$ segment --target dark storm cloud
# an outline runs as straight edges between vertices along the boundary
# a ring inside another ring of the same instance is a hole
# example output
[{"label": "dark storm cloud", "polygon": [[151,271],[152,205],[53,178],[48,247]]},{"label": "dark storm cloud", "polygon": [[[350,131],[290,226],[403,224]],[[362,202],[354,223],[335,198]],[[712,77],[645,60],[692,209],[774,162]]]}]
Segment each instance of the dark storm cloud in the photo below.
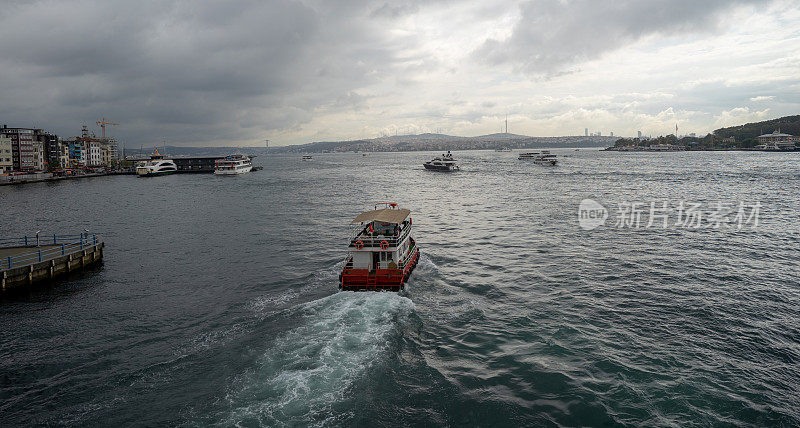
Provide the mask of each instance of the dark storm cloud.
[{"label": "dark storm cloud", "polygon": [[586,60],[594,59],[605,53],[652,34],[675,34],[713,31],[726,24],[720,20],[721,14],[743,4],[767,4],[769,0],[538,0],[523,2],[520,7],[521,18],[514,27],[512,35],[506,40],[489,39],[473,54],[476,58],[490,64],[510,63],[527,73],[551,76],[565,73],[574,65]]},{"label": "dark storm cloud", "polygon": [[[268,1],[207,2],[49,1],[14,3],[5,7],[3,24],[0,28],[0,86],[6,89],[0,107],[0,120],[20,126],[39,125],[70,135],[78,132],[81,121],[93,122],[102,116],[126,123],[116,132],[129,140],[148,142],[169,139],[173,142],[199,142],[215,140],[259,139],[269,130],[290,129],[311,119],[314,108],[334,102],[341,106],[357,106],[362,98],[355,91],[370,81],[370,76],[392,65],[394,45],[357,19],[388,6],[386,2],[305,2],[276,0]],[[403,6],[413,9],[412,2]]]}]

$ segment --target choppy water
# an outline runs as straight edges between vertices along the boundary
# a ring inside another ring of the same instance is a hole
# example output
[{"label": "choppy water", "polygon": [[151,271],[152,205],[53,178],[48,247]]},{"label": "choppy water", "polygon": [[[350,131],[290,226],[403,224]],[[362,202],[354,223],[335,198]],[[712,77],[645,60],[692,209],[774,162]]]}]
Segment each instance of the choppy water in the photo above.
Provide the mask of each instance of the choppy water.
[{"label": "choppy water", "polygon": [[[462,152],[463,171],[449,175],[423,171],[421,164],[431,153],[317,155],[308,163],[295,156],[257,158],[266,170],[235,178],[183,175],[146,179],[116,177],[0,188],[0,236],[55,230],[74,233],[85,228],[105,236],[105,264],[73,280],[22,295],[5,296],[0,306],[0,425],[303,425],[552,426],[607,425],[689,426],[694,425],[791,426],[800,424],[799,233],[800,155],[789,153],[608,153],[564,150],[557,169],[517,161],[514,153]],[[404,293],[338,293],[336,287],[349,220],[376,201],[394,200],[411,209],[423,257]],[[614,228],[614,207],[624,201],[648,203],[653,200],[763,204],[757,229]],[[612,210],[608,224],[590,232],[578,227],[578,205],[583,198],[593,198]]]}]

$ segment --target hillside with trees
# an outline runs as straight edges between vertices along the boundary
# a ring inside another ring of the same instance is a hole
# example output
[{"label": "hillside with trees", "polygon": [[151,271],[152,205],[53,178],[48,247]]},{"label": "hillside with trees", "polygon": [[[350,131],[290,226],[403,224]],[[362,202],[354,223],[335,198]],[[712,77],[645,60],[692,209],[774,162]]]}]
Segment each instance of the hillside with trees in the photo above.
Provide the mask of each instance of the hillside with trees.
[{"label": "hillside with trees", "polygon": [[720,138],[729,138],[733,137],[736,141],[741,143],[743,147],[754,147],[757,143],[756,137],[763,134],[771,133],[779,128],[781,132],[793,135],[800,135],[800,115],[794,115],[771,120],[746,124],[738,126],[718,129],[713,132],[714,136]]},{"label": "hillside with trees", "polygon": [[622,138],[615,141],[614,148],[627,147],[637,147],[646,148],[652,145],[674,145],[685,146],[687,150],[716,150],[749,149],[754,147],[758,144],[757,137],[763,134],[771,133],[779,128],[781,132],[793,135],[800,135],[800,115],[794,115],[771,120],[718,129],[703,137],[684,137],[679,139],[674,135],[660,136],[656,138]]}]

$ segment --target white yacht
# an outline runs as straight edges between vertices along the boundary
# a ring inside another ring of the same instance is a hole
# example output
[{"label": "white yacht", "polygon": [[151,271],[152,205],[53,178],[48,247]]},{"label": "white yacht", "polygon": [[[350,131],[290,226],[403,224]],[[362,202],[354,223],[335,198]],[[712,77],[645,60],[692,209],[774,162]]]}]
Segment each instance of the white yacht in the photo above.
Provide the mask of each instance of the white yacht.
[{"label": "white yacht", "polygon": [[558,161],[556,155],[552,154],[548,151],[544,151],[540,152],[536,152],[520,153],[518,159],[523,160],[532,159],[535,164],[549,166],[553,166],[557,165]]},{"label": "white yacht", "polygon": [[447,153],[435,158],[432,160],[424,163],[423,165],[426,169],[430,170],[446,172],[451,172],[460,169],[452,155],[449,150]]},{"label": "white yacht", "polygon": [[164,155],[160,155],[156,147],[154,153],[150,156],[150,160],[141,163],[137,166],[136,171],[139,177],[146,177],[164,175],[175,173],[177,170],[177,166],[172,160],[164,159]]},{"label": "white yacht", "polygon": [[214,174],[217,175],[237,175],[246,173],[252,171],[252,162],[249,156],[243,155],[231,155],[221,159],[216,160]]}]

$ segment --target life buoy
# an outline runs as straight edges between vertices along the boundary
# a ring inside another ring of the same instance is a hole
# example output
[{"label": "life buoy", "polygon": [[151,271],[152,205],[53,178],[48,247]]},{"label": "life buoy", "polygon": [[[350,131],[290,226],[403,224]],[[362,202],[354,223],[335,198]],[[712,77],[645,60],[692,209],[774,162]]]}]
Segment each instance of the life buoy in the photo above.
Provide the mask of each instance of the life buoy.
[{"label": "life buoy", "polygon": [[389,245],[389,243],[388,242],[384,240],[385,241],[381,241],[380,246],[381,249],[388,249]]},{"label": "life buoy", "polygon": [[364,247],[364,243],[360,240],[355,242],[355,248],[359,250],[360,250]]}]

